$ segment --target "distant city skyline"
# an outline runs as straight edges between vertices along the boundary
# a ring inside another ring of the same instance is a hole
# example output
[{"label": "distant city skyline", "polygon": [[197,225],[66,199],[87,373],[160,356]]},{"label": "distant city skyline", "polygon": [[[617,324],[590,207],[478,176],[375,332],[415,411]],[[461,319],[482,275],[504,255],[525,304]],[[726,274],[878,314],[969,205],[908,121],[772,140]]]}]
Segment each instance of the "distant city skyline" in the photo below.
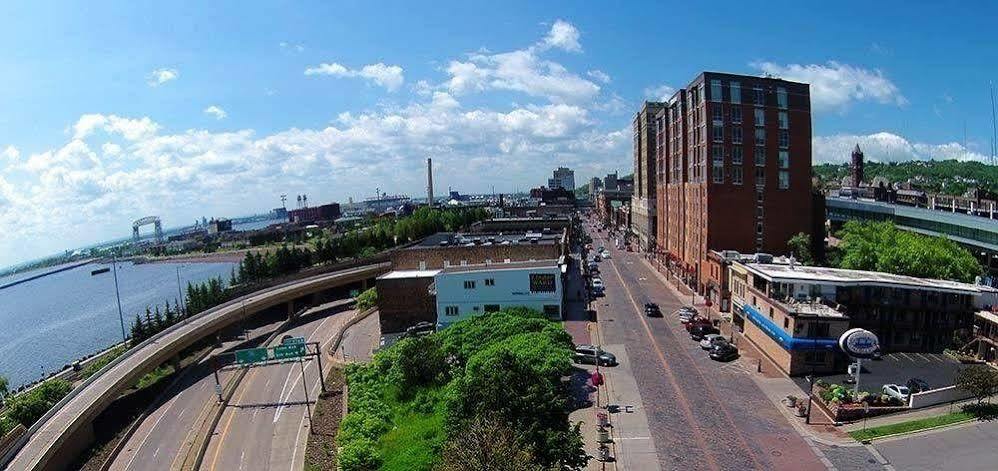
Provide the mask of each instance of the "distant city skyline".
[{"label": "distant city skyline", "polygon": [[[0,37],[8,52],[0,61],[0,215],[0,267],[129,234],[131,220],[157,214],[170,227],[205,216],[240,216],[280,206],[280,195],[307,193],[314,204],[372,196],[375,186],[390,193],[425,194],[425,158],[433,157],[435,186],[470,193],[505,192],[543,185],[555,167],[570,167],[583,181],[612,172],[631,174],[631,122],[642,101],[665,98],[701,70],[776,76],[810,83],[814,112],[814,163],[845,162],[858,142],[869,161],[945,158],[987,160],[991,151],[991,110],[985,64],[996,63],[987,19],[998,16],[997,6],[984,2],[962,11],[943,5],[841,3],[821,8],[793,3],[741,12],[738,25],[717,18],[732,7],[716,4],[684,9],[649,1],[612,9],[583,4],[433,4],[414,10],[409,3],[388,5],[305,3],[292,6],[248,6],[243,3],[137,5],[131,2],[44,8],[30,1],[0,6]],[[702,53],[691,57],[683,46],[692,35],[703,38]],[[930,28],[959,35],[925,35]],[[691,58],[678,64],[666,57]]]}]

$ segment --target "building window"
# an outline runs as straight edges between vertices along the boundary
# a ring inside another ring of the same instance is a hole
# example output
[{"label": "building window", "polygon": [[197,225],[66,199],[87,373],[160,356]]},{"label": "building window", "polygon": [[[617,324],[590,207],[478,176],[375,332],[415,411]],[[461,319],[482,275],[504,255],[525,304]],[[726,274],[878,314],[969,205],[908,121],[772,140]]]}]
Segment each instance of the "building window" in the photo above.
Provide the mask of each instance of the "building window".
[{"label": "building window", "polygon": [[475,289],[475,285],[476,285],[475,281],[471,280],[467,280],[463,282],[464,288],[465,289]]},{"label": "building window", "polygon": [[788,129],[789,126],[788,121],[788,117],[787,112],[781,110],[778,114],[778,121],[779,129]]},{"label": "building window", "polygon": [[713,177],[713,183],[724,183],[724,174],[723,161],[719,164],[715,162],[712,173]]},{"label": "building window", "polygon": [[484,305],[484,311],[485,313],[498,312],[500,309],[500,305],[496,304],[488,304]]},{"label": "building window", "polygon": [[712,115],[714,123],[719,123],[723,122],[723,109],[722,105],[712,105]]},{"label": "building window", "polygon": [[761,127],[765,125],[764,109],[760,108],[754,108],[754,126]]},{"label": "building window", "polygon": [[765,166],[766,162],[765,155],[765,147],[754,147],[754,162],[756,166],[761,167]]},{"label": "building window", "polygon": [[806,351],[804,360],[806,364],[825,364],[827,352],[821,351]]},{"label": "building window", "polygon": [[830,335],[830,324],[826,323],[818,322],[811,322],[808,326],[808,336],[814,338],[828,338]]},{"label": "building window", "polygon": [[741,97],[740,82],[736,82],[732,81],[734,82],[729,82],[730,98],[730,102],[736,104],[741,103]]},{"label": "building window", "polygon": [[731,129],[731,139],[733,144],[741,144],[743,139],[742,134],[742,129],[740,126],[736,126]]},{"label": "building window", "polygon": [[445,315],[448,316],[456,316],[459,314],[459,310],[458,306],[446,306],[445,309]]},{"label": "building window", "polygon": [[718,102],[722,101],[722,84],[720,80],[711,80],[711,101]]},{"label": "building window", "polygon": [[555,274],[529,274],[530,290],[532,292],[556,292],[555,279]]},{"label": "building window", "polygon": [[764,216],[764,206],[758,205],[760,206],[756,206],[756,212],[755,214],[757,219],[762,219]]},{"label": "building window", "polygon": [[444,268],[447,268],[451,266],[450,261],[448,260],[444,260],[443,265]]},{"label": "building window", "polygon": [[789,171],[780,171],[778,175],[779,180],[778,185],[779,189],[789,189]]},{"label": "building window", "polygon": [[546,316],[550,318],[560,318],[560,306],[556,305],[544,305],[543,311]]},{"label": "building window", "polygon": [[756,196],[757,203],[763,203],[764,199],[764,194],[763,190],[759,189],[757,191],[757,198]]},{"label": "building window", "polygon": [[780,150],[778,160],[780,169],[789,169],[789,152],[785,150]]},{"label": "building window", "polygon": [[419,270],[421,271],[426,270],[426,267],[427,265],[425,260],[421,260],[420,262],[419,260]]},{"label": "building window", "polygon": [[789,132],[786,130],[778,130],[778,143],[779,147],[785,149],[789,147]]},{"label": "building window", "polygon": [[743,148],[740,146],[734,146],[731,150],[731,156],[732,164],[739,165],[743,164]]},{"label": "building window", "polygon": [[783,327],[785,331],[789,329],[789,319],[788,317],[784,317]]},{"label": "building window", "polygon": [[492,278],[488,278],[484,280],[485,287],[486,286],[495,286],[495,280]]},{"label": "building window", "polygon": [[724,148],[722,145],[712,145],[712,158],[714,165],[723,164],[724,156],[723,152]]},{"label": "building window", "polygon": [[755,181],[757,186],[765,186],[765,167],[755,167]]},{"label": "building window", "polygon": [[760,87],[754,87],[754,105],[761,106],[765,105],[765,97],[763,89]]},{"label": "building window", "polygon": [[468,263],[468,261],[466,260],[461,260],[460,262],[460,266],[466,266]]},{"label": "building window", "polygon": [[763,223],[761,222],[757,222],[756,225],[756,232],[758,235],[762,235],[763,233]]},{"label": "building window", "polygon": [[781,109],[787,109],[788,105],[788,97],[786,89],[782,87],[777,87],[777,95],[778,107]]},{"label": "building window", "polygon": [[715,123],[712,127],[712,134],[714,142],[723,142],[724,136],[724,129],[722,124]]},{"label": "building window", "polygon": [[742,108],[739,106],[732,106],[731,109],[731,122],[737,124],[742,123]]},{"label": "building window", "polygon": [[756,128],[754,131],[754,138],[756,146],[764,146],[766,141],[765,128]]},{"label": "building window", "polygon": [[738,185],[743,184],[743,168],[740,166],[734,166],[732,169],[732,183]]}]

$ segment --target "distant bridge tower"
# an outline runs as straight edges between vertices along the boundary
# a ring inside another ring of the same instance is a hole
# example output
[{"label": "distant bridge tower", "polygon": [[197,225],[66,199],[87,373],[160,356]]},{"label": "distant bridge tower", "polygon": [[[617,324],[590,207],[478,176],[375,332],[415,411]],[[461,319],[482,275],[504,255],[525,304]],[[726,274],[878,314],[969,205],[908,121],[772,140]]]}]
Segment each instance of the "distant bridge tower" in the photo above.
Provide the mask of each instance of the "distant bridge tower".
[{"label": "distant bridge tower", "polygon": [[140,239],[140,235],[139,228],[144,225],[153,224],[154,226],[154,236],[157,243],[161,243],[163,240],[163,235],[161,221],[158,216],[148,216],[139,219],[133,222],[132,237],[134,242],[138,242]]}]

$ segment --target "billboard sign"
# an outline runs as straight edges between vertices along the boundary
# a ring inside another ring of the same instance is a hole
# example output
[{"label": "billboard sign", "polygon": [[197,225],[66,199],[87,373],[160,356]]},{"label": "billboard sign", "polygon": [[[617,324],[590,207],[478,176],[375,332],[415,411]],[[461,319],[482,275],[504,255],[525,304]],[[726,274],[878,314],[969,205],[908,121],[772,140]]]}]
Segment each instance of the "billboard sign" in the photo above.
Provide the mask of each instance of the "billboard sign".
[{"label": "billboard sign", "polygon": [[840,337],[838,343],[843,352],[855,358],[872,358],[879,349],[879,342],[877,336],[868,330],[857,328],[846,330]]}]

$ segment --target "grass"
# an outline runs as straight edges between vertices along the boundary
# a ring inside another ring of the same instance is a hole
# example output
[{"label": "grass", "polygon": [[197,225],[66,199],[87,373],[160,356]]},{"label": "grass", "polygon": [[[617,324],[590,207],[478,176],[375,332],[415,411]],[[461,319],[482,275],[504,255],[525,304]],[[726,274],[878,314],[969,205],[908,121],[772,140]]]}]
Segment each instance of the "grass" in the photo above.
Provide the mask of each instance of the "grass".
[{"label": "grass", "polygon": [[161,365],[151,372],[143,376],[136,385],[136,389],[140,390],[155,384],[161,380],[174,372],[174,366],[167,364],[165,365]]},{"label": "grass", "polygon": [[431,470],[437,458],[437,449],[443,444],[445,437],[443,430],[444,416],[440,410],[430,413],[413,412],[403,416],[397,416],[394,421],[396,427],[383,436],[379,443],[379,452],[384,460],[381,467],[382,471],[406,471]]},{"label": "grass", "polygon": [[92,376],[105,366],[123,354],[127,349],[126,345],[121,345],[92,361],[85,366],[81,372],[81,379],[86,379]]},{"label": "grass", "polygon": [[854,431],[848,434],[857,441],[869,440],[890,435],[913,432],[940,426],[953,424],[977,418],[978,414],[967,411],[960,411],[927,418],[897,423]]}]

